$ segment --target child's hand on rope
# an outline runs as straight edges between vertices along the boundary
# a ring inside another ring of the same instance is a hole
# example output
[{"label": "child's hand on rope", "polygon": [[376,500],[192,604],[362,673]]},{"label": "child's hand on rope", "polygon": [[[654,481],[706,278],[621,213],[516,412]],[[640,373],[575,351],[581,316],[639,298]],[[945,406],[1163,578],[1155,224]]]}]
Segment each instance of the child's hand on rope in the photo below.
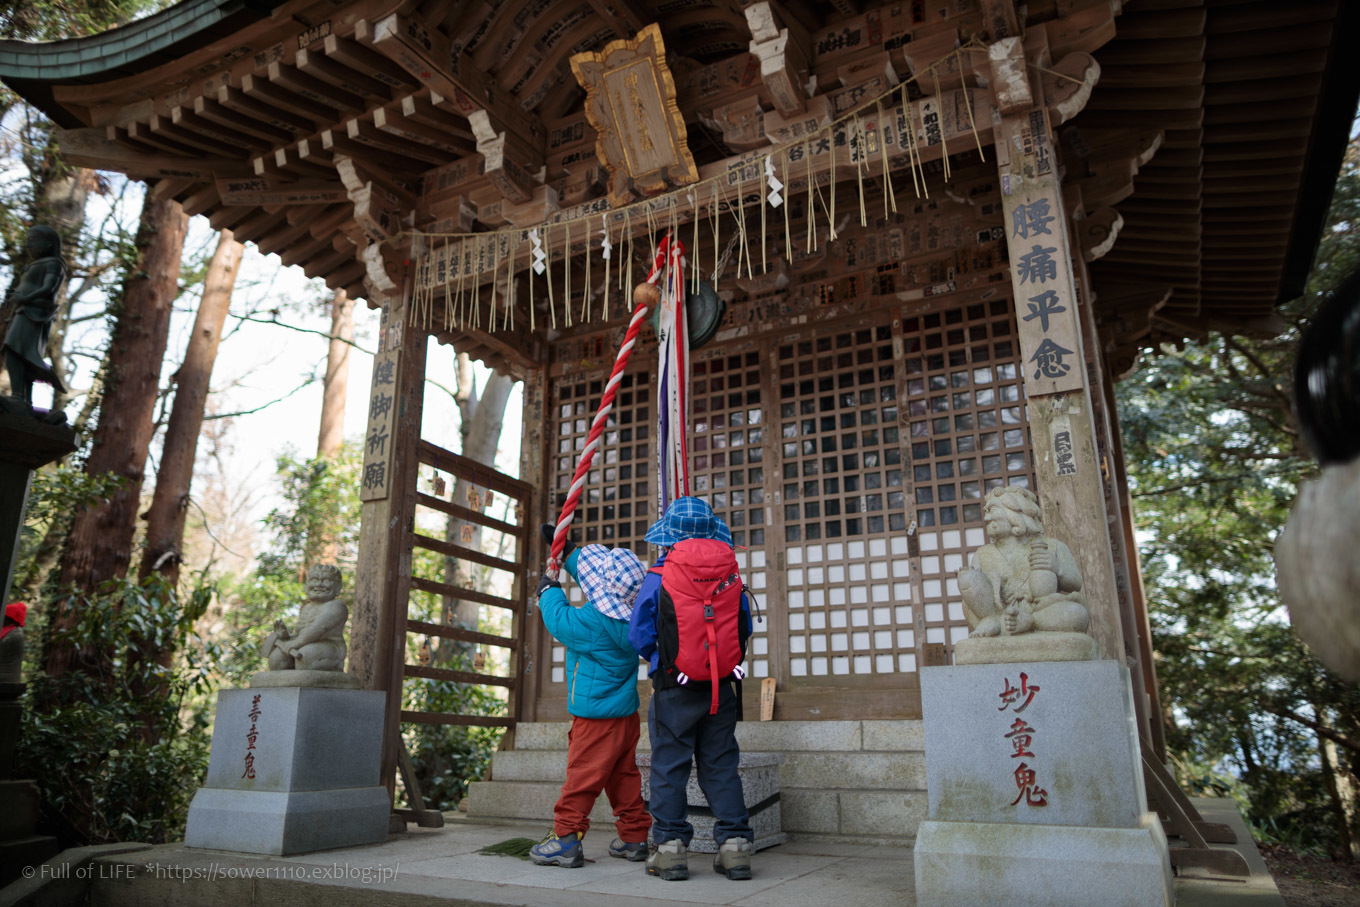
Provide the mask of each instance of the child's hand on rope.
[{"label": "child's hand on rope", "polygon": [[[551,546],[555,533],[555,525],[547,522],[541,525],[541,535],[546,543]],[[564,546],[561,555],[563,563],[577,547],[568,534],[564,541]]]},{"label": "child's hand on rope", "polygon": [[545,573],[540,580],[535,593],[535,598],[538,599],[548,588],[561,588],[560,582]]}]

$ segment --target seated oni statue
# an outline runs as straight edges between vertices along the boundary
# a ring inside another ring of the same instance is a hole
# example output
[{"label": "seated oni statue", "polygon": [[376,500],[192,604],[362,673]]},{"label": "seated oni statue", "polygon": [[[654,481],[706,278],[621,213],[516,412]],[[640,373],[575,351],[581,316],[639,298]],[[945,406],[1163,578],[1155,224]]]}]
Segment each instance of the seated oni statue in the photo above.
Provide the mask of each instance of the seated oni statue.
[{"label": "seated oni statue", "polygon": [[1042,516],[1036,496],[1029,490],[1014,485],[993,489],[986,497],[983,513],[988,543],[975,552],[969,568],[959,570],[958,583],[972,637],[1014,636],[1036,631],[1085,633],[1090,621],[1077,563],[1066,544],[1043,534]]},{"label": "seated oni statue", "polygon": [[341,572],[335,565],[315,565],[308,570],[305,585],[308,600],[300,610],[295,632],[291,632],[281,620],[275,620],[273,631],[264,640],[261,651],[268,662],[269,671],[299,670],[342,671],[347,651],[343,633],[348,616],[348,608],[339,597],[342,586]]}]

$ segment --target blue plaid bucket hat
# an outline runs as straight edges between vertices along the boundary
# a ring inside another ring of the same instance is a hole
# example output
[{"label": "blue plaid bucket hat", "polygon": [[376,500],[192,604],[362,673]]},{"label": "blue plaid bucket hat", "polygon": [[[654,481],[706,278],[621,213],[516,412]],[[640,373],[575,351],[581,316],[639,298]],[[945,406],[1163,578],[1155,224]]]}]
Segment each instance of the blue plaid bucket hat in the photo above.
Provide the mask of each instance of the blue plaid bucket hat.
[{"label": "blue plaid bucket hat", "polygon": [[663,516],[649,528],[645,536],[647,542],[663,547],[668,547],[687,539],[714,539],[733,546],[732,534],[725,522],[714,513],[707,503],[697,497],[685,496],[677,499],[667,508]]},{"label": "blue plaid bucket hat", "polygon": [[646,568],[635,553],[625,548],[610,549],[600,545],[587,545],[580,550],[576,568],[579,583],[590,604],[606,616],[625,621],[630,620],[636,597],[646,575]]}]

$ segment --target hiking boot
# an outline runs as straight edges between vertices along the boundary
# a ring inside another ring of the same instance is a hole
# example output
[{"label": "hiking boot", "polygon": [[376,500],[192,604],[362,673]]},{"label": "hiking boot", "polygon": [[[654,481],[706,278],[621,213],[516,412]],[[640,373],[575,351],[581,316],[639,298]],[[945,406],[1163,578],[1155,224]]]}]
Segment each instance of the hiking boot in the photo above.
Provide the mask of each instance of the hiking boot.
[{"label": "hiking boot", "polygon": [[748,880],[752,878],[750,861],[751,855],[751,842],[744,838],[731,838],[724,842],[720,847],[713,864],[715,872],[725,875],[729,880]]},{"label": "hiking boot", "polygon": [[677,839],[659,844],[651,844],[646,861],[647,873],[668,881],[689,879],[686,844]]},{"label": "hiking boot", "polygon": [[559,837],[554,831],[549,833],[540,843],[533,846],[529,852],[529,858],[534,864],[542,866],[558,866],[566,868],[579,868],[584,866],[585,860],[581,843],[582,837],[578,832]]},{"label": "hiking boot", "polygon": [[625,842],[617,837],[608,847],[609,856],[625,859],[631,862],[637,862],[646,860],[648,856],[648,846],[646,842]]}]

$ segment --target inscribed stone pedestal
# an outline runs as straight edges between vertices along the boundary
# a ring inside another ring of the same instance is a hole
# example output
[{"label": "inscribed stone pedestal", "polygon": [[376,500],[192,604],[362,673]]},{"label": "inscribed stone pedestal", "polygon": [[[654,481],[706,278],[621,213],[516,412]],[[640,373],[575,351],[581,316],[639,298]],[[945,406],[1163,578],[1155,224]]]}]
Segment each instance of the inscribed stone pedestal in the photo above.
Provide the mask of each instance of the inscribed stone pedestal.
[{"label": "inscribed stone pedestal", "polygon": [[380,691],[323,689],[294,687],[222,691],[219,696],[206,784],[196,794],[189,812],[185,841],[187,846],[272,854],[288,854],[386,841],[391,802],[379,776],[385,695]]},{"label": "inscribed stone pedestal", "polygon": [[[927,745],[926,770],[931,819],[940,820],[1137,828],[1147,807],[1126,669],[1109,660],[933,667],[922,670],[922,705]],[[1035,774],[1028,795],[1017,783],[1016,773],[1022,764]],[[1042,798],[1047,805],[1029,805]]]},{"label": "inscribed stone pedestal", "polygon": [[1091,904],[1151,907],[1172,903],[1172,878],[1165,834],[1156,815],[1148,813],[1127,668],[1108,661],[1034,662],[923,668],[921,679],[930,819],[920,824],[914,850],[917,903],[948,905],[990,904],[1003,896],[1010,905]]}]

